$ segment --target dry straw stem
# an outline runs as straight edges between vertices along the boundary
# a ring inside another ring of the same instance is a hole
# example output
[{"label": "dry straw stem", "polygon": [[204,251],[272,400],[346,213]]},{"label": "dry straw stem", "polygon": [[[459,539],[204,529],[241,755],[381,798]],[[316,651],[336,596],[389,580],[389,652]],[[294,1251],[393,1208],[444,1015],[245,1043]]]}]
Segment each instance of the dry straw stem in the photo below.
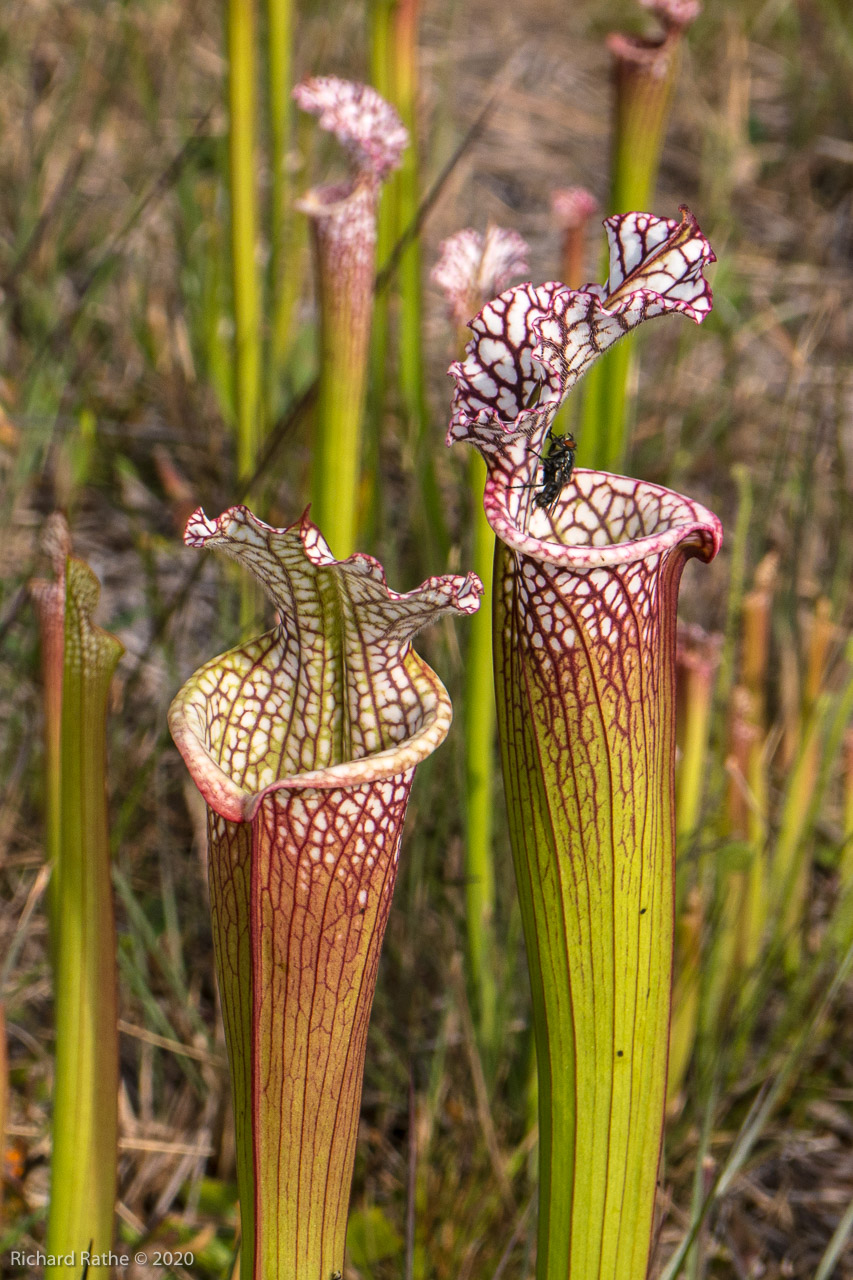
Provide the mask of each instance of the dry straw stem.
[{"label": "dry straw stem", "polygon": [[434,578],[404,596],[388,591],[380,564],[363,554],[338,562],[308,518],[285,530],[272,529],[238,506],[211,522],[199,511],[190,519],[185,537],[190,546],[219,548],[251,570],[272,599],[282,621],[275,630],[207,663],[182,688],[169,711],[170,730],[209,808],[210,888],[218,978],[232,1075],[242,1224],[242,1274],[249,1280],[275,1275],[311,1280],[342,1269],[366,1039],[380,950],[396,875],[402,826],[415,766],[439,745],[451,724],[450,700],[437,677],[409,646],[414,633],[445,612],[470,613],[477,609],[481,586],[475,576]]},{"label": "dry straw stem", "polygon": [[674,745],[675,613],[679,580],[687,557],[711,559],[720,545],[721,527],[712,513],[678,494],[629,479],[580,470],[552,502],[543,500],[536,481],[545,440],[565,394],[598,353],[646,317],[677,309],[699,321],[711,306],[702,270],[712,252],[688,212],[680,225],[640,213],[609,221],[611,276],[608,286],[576,292],[555,284],[509,289],[476,316],[466,360],[452,368],[458,384],[448,439],[473,442],[487,460],[484,510],[499,540],[495,574],[495,655],[498,719],[511,833],[530,973],[539,1071],[540,1205],[537,1269],[540,1280],[573,1274],[610,1280],[634,1280],[647,1271],[668,1062],[674,902]]},{"label": "dry straw stem", "polygon": [[[38,587],[42,611],[51,607],[58,612],[53,624],[64,637],[61,691],[60,781],[59,796],[60,833],[54,868],[56,1045],[52,1135],[51,1192],[45,1249],[50,1254],[78,1257],[82,1249],[104,1254],[112,1247],[117,1168],[118,1053],[116,947],[106,803],[106,718],[110,683],[123,648],[117,639],[93,625],[91,619],[100,593],[96,577],[81,560],[67,559],[64,576],[64,600]],[[79,1266],[60,1263],[45,1268],[49,1280],[79,1278]]]}]

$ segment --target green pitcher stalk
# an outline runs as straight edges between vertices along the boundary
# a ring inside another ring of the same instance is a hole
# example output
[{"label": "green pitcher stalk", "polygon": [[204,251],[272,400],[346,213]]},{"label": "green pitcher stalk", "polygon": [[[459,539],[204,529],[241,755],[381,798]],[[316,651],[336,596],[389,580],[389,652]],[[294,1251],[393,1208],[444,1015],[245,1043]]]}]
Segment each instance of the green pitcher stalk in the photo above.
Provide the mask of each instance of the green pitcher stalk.
[{"label": "green pitcher stalk", "polygon": [[[117,639],[94,625],[91,620],[99,595],[99,584],[87,564],[68,557],[58,583],[34,583],[43,625],[62,636],[59,827],[55,853],[53,903],[56,1042],[52,1126],[51,1185],[45,1252],[65,1259],[45,1268],[48,1280],[79,1280],[81,1254],[106,1255],[112,1247],[117,1170],[118,1041],[117,1016],[116,937],[112,898],[106,800],[106,720],[110,683],[123,648]],[[109,1267],[91,1266],[89,1273],[107,1275]]]},{"label": "green pitcher stalk", "polygon": [[291,205],[291,184],[288,167],[292,133],[292,52],[294,17],[294,0],[267,0],[267,47],[270,168],[270,241],[269,290],[270,324],[267,382],[267,418],[272,422],[276,414],[282,359],[288,342],[292,310],[296,295],[292,282],[299,280],[300,272],[294,269],[293,252],[293,219]]},{"label": "green pitcher stalk", "polygon": [[[494,935],[495,881],[493,850],[495,715],[490,584],[496,540],[481,505],[486,471],[481,457],[472,452],[467,474],[471,504],[473,568],[486,586],[482,606],[472,621],[465,665],[464,729],[466,778],[465,815],[466,826],[465,865],[467,959],[480,1040],[490,1067],[494,1068],[497,1049],[500,968]],[[444,240],[430,278],[443,291],[452,323],[461,335],[471,316],[514,277],[526,275],[528,247],[518,232],[490,225],[484,235],[469,227]]]},{"label": "green pitcher stalk", "polygon": [[[381,526],[383,498],[381,487],[375,482],[379,459],[382,453],[385,423],[391,330],[391,293],[387,287],[377,291],[374,301],[369,364],[366,454],[366,500],[368,512],[367,528],[372,532]],[[394,69],[391,48],[393,38],[395,0],[369,0],[368,15],[371,83],[386,100],[393,102],[395,98]],[[376,263],[379,272],[384,271],[391,257],[397,237],[397,182],[393,179],[382,186],[377,213]]]},{"label": "green pitcher stalk", "polygon": [[228,0],[227,23],[229,133],[229,184],[231,208],[231,244],[235,342],[235,396],[237,427],[237,473],[242,479],[253,475],[261,439],[261,336],[257,250],[257,221],[255,179],[255,111],[256,77],[254,0]]},{"label": "green pitcher stalk", "polygon": [[[609,207],[611,214],[622,214],[631,209],[646,208],[652,205],[660,159],[680,61],[680,47],[684,31],[700,13],[699,0],[640,0],[662,24],[662,34],[645,39],[614,32],[606,40],[613,59],[614,102]],[[585,385],[582,414],[584,449],[592,465],[607,470],[618,470],[623,466],[627,439],[628,397],[636,351],[624,344],[611,352],[591,373]]]},{"label": "green pitcher stalk", "polygon": [[495,663],[498,721],[512,841],[530,972],[539,1074],[540,1160],[538,1280],[639,1280],[648,1265],[666,1089],[672,972],[675,834],[673,797],[676,601],[681,572],[689,556],[710,560],[722,541],[719,520],[698,504],[657,486],[592,471],[577,471],[555,496],[543,496],[549,434],[557,408],[589,363],[626,332],[648,317],[678,310],[700,323],[712,306],[702,270],[714,257],[691,214],[684,209],[682,224],[640,213],[609,219],[610,280],[579,292],[554,283],[509,289],[476,316],[466,360],[452,367],[457,389],[448,439],[472,442],[486,458],[485,511],[498,540],[494,585]]},{"label": "green pitcher stalk", "polygon": [[402,826],[415,766],[441,743],[451,723],[451,704],[436,674],[410,649],[412,635],[445,612],[473,613],[482,588],[475,576],[433,578],[405,596],[388,591],[380,564],[364,554],[339,562],[308,518],[286,529],[273,529],[237,506],[213,521],[196,511],[184,536],[189,545],[219,549],[250,568],[274,603],[282,622],[273,631],[205,664],[179,692],[169,714],[172,735],[208,806],[211,902],[217,970],[232,1076],[242,1228],[243,1280],[325,1280],[342,1269],[367,1030],[380,950],[395,880]]},{"label": "green pitcher stalk", "polygon": [[[384,268],[396,246],[406,239],[397,256],[394,277],[396,284],[396,308],[387,293],[380,303],[380,333],[386,343],[395,329],[396,343],[394,350],[399,398],[408,428],[419,502],[416,514],[416,532],[428,555],[441,564],[446,563],[450,547],[445,508],[436,472],[426,400],[423,352],[423,291],[420,235],[412,233],[418,216],[421,193],[420,184],[418,134],[418,36],[421,0],[373,0],[371,7],[371,63],[378,80],[406,126],[411,142],[383,196],[380,265]],[[386,354],[377,342],[373,358],[378,426],[384,401]]]},{"label": "green pitcher stalk", "polygon": [[293,94],[300,108],[318,115],[321,127],[335,134],[349,156],[354,172],[349,181],[312,189],[296,205],[311,218],[320,311],[320,372],[312,480],[313,513],[337,555],[351,555],[357,537],[362,421],[367,372],[374,285],[378,201],[382,181],[398,166],[409,137],[394,109],[371,87],[329,77],[314,77],[297,86]]}]

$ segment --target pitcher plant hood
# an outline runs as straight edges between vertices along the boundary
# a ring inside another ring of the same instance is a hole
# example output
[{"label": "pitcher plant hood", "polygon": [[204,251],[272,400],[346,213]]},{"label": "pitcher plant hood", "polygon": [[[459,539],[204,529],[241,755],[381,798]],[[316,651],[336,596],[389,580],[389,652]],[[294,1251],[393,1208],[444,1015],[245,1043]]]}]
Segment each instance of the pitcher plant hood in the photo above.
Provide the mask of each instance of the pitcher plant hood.
[{"label": "pitcher plant hood", "polygon": [[414,767],[444,739],[452,719],[449,698],[437,676],[410,647],[413,634],[445,612],[474,613],[483,587],[475,575],[435,577],[405,595],[389,591],[380,564],[363,554],[338,562],[308,517],[285,529],[273,528],[237,506],[213,521],[197,510],[184,535],[188,545],[220,549],[252,570],[276,606],[281,620],[273,630],[209,662],[192,676],[172,703],[169,728],[209,808],[210,882],[217,969],[232,1072],[243,1236],[243,1275],[313,1280],[342,1269],[367,1027]]},{"label": "pitcher plant hood", "polygon": [[714,255],[688,210],[680,223],[637,212],[607,219],[611,275],[606,286],[522,285],[499,296],[476,317],[466,359],[452,367],[457,386],[448,440],[473,442],[486,460],[485,513],[499,540],[493,587],[496,703],[510,830],[530,972],[539,1075],[540,1157],[538,1277],[577,1275],[593,1280],[636,1280],[647,1272],[666,1088],[673,942],[674,832],[673,798],[676,604],[682,569],[690,556],[711,560],[721,544],[721,523],[702,505],[662,487],[598,471],[576,470],[546,509],[532,498],[558,405],[595,358],[643,320],[675,310],[700,323],[712,305],[703,271]]},{"label": "pitcher plant hood", "polygon": [[442,683],[410,647],[413,635],[444,612],[474,613],[483,589],[476,575],[431,577],[413,592],[398,594],[388,589],[381,564],[363,553],[338,562],[307,515],[287,529],[271,528],[243,507],[233,507],[211,522],[199,508],[189,520],[184,538],[188,546],[220,549],[253,571],[283,618],[273,631],[209,662],[190,679],[173,701],[169,719],[173,737],[206,801],[230,821],[251,821],[265,794],[281,789],[330,788],[370,782],[409,770],[442,742],[452,721],[450,703]]},{"label": "pitcher plant hood", "polygon": [[615,216],[605,221],[611,257],[608,283],[575,290],[557,282],[514,286],[486,305],[470,325],[474,333],[464,360],[449,367],[456,384],[447,442],[466,441],[475,445],[485,457],[490,471],[484,498],[487,517],[500,538],[527,522],[544,532],[549,518],[543,508],[532,510],[531,495],[544,442],[560,405],[582,375],[603,352],[645,320],[676,311],[700,324],[712,307],[712,293],[702,271],[716,259],[693,214],[683,205],[681,223],[642,212]]}]

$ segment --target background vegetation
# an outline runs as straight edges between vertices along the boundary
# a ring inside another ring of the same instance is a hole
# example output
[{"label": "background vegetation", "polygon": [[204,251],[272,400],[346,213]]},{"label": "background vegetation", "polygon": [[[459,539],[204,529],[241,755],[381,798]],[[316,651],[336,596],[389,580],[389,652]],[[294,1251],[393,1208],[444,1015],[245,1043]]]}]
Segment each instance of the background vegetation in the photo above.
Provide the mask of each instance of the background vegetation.
[{"label": "background vegetation", "polygon": [[[55,506],[67,510],[75,543],[105,587],[99,619],[127,648],[114,685],[109,785],[119,933],[121,1059],[119,1223],[125,1241],[193,1252],[196,1277],[231,1275],[235,1228],[233,1135],[206,906],[204,812],[164,727],[167,704],[189,671],[236,640],[251,608],[232,574],[181,547],[180,530],[194,505],[216,514],[247,491],[237,460],[230,261],[224,16],[218,6],[171,0],[10,0],[0,16],[0,560],[3,583],[0,605],[0,954],[9,1086],[0,1259],[10,1277],[9,1249],[44,1241],[54,1017],[44,909],[44,782],[37,627],[25,584],[38,568],[37,531]],[[629,472],[681,489],[721,515],[728,540],[717,562],[684,582],[682,616],[723,637],[698,824],[681,833],[681,975],[695,978],[698,1038],[668,1123],[656,1268],[663,1269],[695,1228],[687,1275],[723,1277],[853,1277],[853,989],[849,981],[853,756],[848,729],[853,393],[850,301],[853,278],[853,19],[843,0],[711,0],[688,36],[654,211],[671,217],[686,200],[718,253],[714,312],[703,328],[662,321],[643,343]],[[534,1146],[527,986],[501,797],[495,803],[501,1054],[481,1054],[464,976],[464,756],[459,731],[417,776],[371,1030],[350,1234],[352,1277],[529,1277],[535,1231]],[[492,104],[425,218],[419,248],[425,275],[445,234],[491,219],[526,236],[534,281],[558,275],[561,235],[548,210],[552,188],[582,182],[606,204],[609,146],[609,29],[642,21],[634,5],[601,0],[578,4],[429,0],[420,17],[420,191],[427,192],[491,97]],[[412,370],[411,290],[389,281],[389,362],[372,370],[360,546],[383,560],[394,589],[471,564],[465,460],[443,449],[456,338],[437,291],[424,287],[422,322],[424,388]],[[309,486],[316,317],[305,229],[291,224],[263,395],[267,454],[252,496],[265,518],[285,524],[302,512]],[[371,19],[362,4],[304,4],[295,23],[295,75],[324,72],[371,79]],[[335,148],[301,120],[286,159],[289,192],[327,176]],[[421,643],[460,705],[466,635],[450,626]],[[739,952],[748,883],[758,865],[766,899],[752,953]],[[260,69],[257,197],[267,229],[271,189]],[[600,242],[589,241],[588,276],[597,278]]]}]

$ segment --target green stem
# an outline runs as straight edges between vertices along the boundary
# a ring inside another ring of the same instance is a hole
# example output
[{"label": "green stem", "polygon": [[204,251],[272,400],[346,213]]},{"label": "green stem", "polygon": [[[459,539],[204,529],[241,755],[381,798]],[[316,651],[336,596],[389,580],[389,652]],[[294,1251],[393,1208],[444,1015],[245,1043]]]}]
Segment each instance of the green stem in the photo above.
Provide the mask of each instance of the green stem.
[{"label": "green stem", "polygon": [[[473,618],[466,667],[465,726],[466,787],[466,920],[470,979],[475,998],[480,1040],[489,1066],[494,1066],[498,974],[494,932],[495,879],[493,853],[495,703],[493,664],[491,589],[486,585],[479,612]],[[486,470],[480,455],[473,452],[469,462],[469,482],[473,508],[473,568],[484,583],[490,585],[496,539],[483,511],[482,499]]]},{"label": "green stem", "polygon": [[[678,64],[677,40],[671,37],[658,48],[647,47],[614,36],[614,112],[609,215],[649,208],[653,197]],[[636,349],[634,344],[617,343],[586,375],[581,424],[584,465],[613,472],[624,468],[630,400],[634,395]]]},{"label": "green stem", "polygon": [[[48,1254],[70,1255],[75,1250],[77,1263],[50,1265],[44,1271],[48,1280],[79,1280],[81,1252],[105,1253],[112,1247],[117,1165],[118,1041],[115,925],[112,900],[106,802],[106,718],[110,681],[123,648],[116,639],[92,626],[89,615],[98,597],[97,580],[82,561],[67,561],[61,744],[61,794],[62,838],[57,865],[56,1038],[51,1196],[45,1249]],[[89,1269],[107,1275],[109,1267]]]},{"label": "green stem", "polygon": [[[367,500],[370,530],[375,535],[382,522],[382,489],[376,481],[382,456],[382,443],[387,394],[388,352],[391,333],[390,313],[390,293],[387,288],[379,290],[374,299],[373,319],[371,339],[366,448]],[[371,82],[384,99],[394,102],[394,90],[390,52],[392,36],[394,0],[372,0],[370,10]],[[380,271],[387,265],[396,240],[398,220],[397,207],[397,185],[393,176],[382,186],[377,213],[377,234],[376,263]]]},{"label": "green stem", "polygon": [[[682,726],[681,758],[677,779],[676,827],[678,844],[682,845],[692,836],[698,826],[706,778],[706,771],[715,671],[715,664],[711,656],[706,657],[697,653],[686,669],[683,701],[680,718]],[[710,637],[705,638],[709,650],[713,643]]]},{"label": "green stem", "polygon": [[292,241],[294,228],[291,216],[291,186],[287,162],[292,133],[292,47],[294,16],[292,0],[267,0],[267,31],[268,97],[271,183],[270,190],[270,283],[269,303],[271,319],[270,346],[267,376],[267,414],[270,421],[276,416],[282,357],[287,345],[295,293],[294,281],[298,287],[299,273],[293,269]]},{"label": "green stem", "polygon": [[[436,473],[432,430],[426,403],[422,340],[423,326],[421,243],[419,236],[414,236],[402,253],[399,264],[400,302],[399,361],[400,385],[409,418],[415,427],[416,461],[432,564],[446,565],[450,549],[444,502]],[[404,154],[398,177],[397,230],[399,237],[408,232],[417,219],[419,204],[419,157],[417,107],[417,41],[420,0],[399,0],[395,40],[397,101],[401,116],[410,133],[411,145]]]},{"label": "green stem", "polygon": [[[397,351],[399,387],[406,419],[410,425],[421,503],[421,530],[431,563],[445,565],[450,547],[444,506],[434,463],[433,437],[426,404],[422,341],[423,322],[421,249],[419,236],[413,236],[401,253],[396,270],[399,292]],[[397,172],[389,182],[386,197],[393,228],[391,243],[396,243],[416,222],[419,205],[419,160],[417,114],[418,67],[417,46],[420,0],[398,0],[390,6],[380,2],[375,8],[374,35],[374,67],[378,73],[381,56],[387,59],[387,68],[379,74],[377,83],[387,86],[388,94],[408,131],[410,141]]]},{"label": "green stem", "polygon": [[[368,177],[326,217],[320,205],[312,221],[320,310],[320,370],[312,480],[312,518],[322,529],[335,555],[344,559],[355,550],[357,538],[362,419],[370,335],[375,254],[375,213],[376,187]],[[345,230],[350,224],[359,228],[358,236]],[[308,199],[301,206],[308,209]]]},{"label": "green stem", "polygon": [[673,989],[667,1091],[667,1102],[672,1103],[678,1096],[693,1052],[698,1024],[701,983],[703,910],[701,895],[695,886],[687,894],[683,908],[676,922],[675,945],[675,981]]},{"label": "green stem", "polygon": [[254,0],[229,0],[227,13],[228,99],[230,121],[229,136],[229,168],[231,211],[231,236],[235,334],[235,379],[237,434],[237,474],[242,477],[253,474],[261,437],[260,374],[261,370],[259,295],[256,257],[257,225],[255,189],[255,101]]}]

